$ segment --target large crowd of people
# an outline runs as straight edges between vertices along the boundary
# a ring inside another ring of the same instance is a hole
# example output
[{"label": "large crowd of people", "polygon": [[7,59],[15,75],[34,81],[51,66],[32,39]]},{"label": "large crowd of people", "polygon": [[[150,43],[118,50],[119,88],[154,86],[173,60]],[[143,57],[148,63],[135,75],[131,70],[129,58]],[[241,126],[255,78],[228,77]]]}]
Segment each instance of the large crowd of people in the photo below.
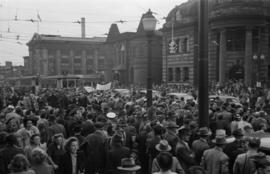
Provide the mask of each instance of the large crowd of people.
[{"label": "large crowd of people", "polygon": [[[40,89],[36,91],[26,88],[15,88],[6,87],[2,89],[0,107],[0,174],[115,174],[119,173],[164,174],[270,174],[270,161],[267,155],[270,151],[262,147],[262,138],[268,136],[270,117],[270,96],[267,90],[262,88],[247,88],[240,82],[230,82],[223,86],[215,86],[210,89],[208,93],[218,95],[213,99],[209,100],[209,127],[200,127],[198,121],[199,116],[196,89],[192,87],[153,86],[155,90],[160,91],[160,95],[153,95],[153,103],[152,107],[147,107],[145,93],[141,93],[139,87],[133,86],[128,94],[113,90],[86,92],[84,88],[54,89]],[[177,99],[165,94],[170,92],[184,92],[192,95],[194,99]],[[230,95],[239,99],[239,103],[221,100],[220,95]]]}]

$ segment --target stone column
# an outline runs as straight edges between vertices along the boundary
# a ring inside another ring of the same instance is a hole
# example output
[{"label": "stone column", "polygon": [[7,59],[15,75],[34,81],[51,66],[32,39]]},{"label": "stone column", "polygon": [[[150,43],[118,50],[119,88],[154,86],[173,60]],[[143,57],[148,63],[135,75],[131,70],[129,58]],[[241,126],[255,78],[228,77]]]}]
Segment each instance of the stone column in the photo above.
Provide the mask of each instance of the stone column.
[{"label": "stone column", "polygon": [[42,59],[41,60],[40,53],[40,49],[35,49],[35,53],[36,65],[36,72],[34,73],[38,74],[42,73],[40,71],[40,67]]},{"label": "stone column", "polygon": [[226,31],[227,30],[223,29],[220,31],[220,35],[219,52],[219,81],[220,85],[223,85],[225,82],[226,66]]},{"label": "stone column", "polygon": [[57,75],[61,75],[61,70],[62,72],[61,67],[61,52],[62,51],[58,50],[56,52],[56,73]]},{"label": "stone column", "polygon": [[62,79],[57,79],[57,88],[62,88],[63,86],[62,87],[63,82]]},{"label": "stone column", "polygon": [[74,74],[74,51],[72,50],[70,50],[70,73],[73,74]]},{"label": "stone column", "polygon": [[245,57],[244,68],[245,66],[244,81],[246,86],[251,86],[252,80],[252,29],[253,28],[249,27],[246,29],[245,48]]},{"label": "stone column", "polygon": [[33,75],[34,59],[33,61],[34,58],[33,51],[29,49],[29,65],[28,69],[29,67],[28,73],[29,71],[29,75]]},{"label": "stone column", "polygon": [[85,75],[87,74],[86,67],[86,51],[87,50],[83,49],[82,54],[82,59],[81,57],[82,63],[82,74]]},{"label": "stone column", "polygon": [[42,52],[43,56],[42,55],[43,58],[43,74],[47,76],[48,74],[48,50],[44,48],[43,50],[43,54]]},{"label": "stone column", "polygon": [[94,60],[93,58],[94,68],[94,72],[99,71],[98,61],[99,57],[97,56],[99,56],[98,51],[95,47],[94,54],[94,58],[93,56]]}]

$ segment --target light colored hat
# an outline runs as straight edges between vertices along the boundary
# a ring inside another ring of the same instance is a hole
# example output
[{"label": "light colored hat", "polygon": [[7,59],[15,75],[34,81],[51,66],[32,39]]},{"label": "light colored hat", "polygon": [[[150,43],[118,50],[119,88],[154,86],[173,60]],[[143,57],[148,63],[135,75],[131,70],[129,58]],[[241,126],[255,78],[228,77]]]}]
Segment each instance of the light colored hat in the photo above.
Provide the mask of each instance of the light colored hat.
[{"label": "light colored hat", "polygon": [[226,136],[226,131],[223,129],[217,129],[216,132],[216,138],[225,138]]},{"label": "light colored hat", "polygon": [[118,166],[117,168],[118,170],[127,171],[136,171],[140,169],[141,169],[141,167],[135,164],[135,160],[132,158],[125,158],[121,159],[121,166]]},{"label": "light colored hat", "polygon": [[218,145],[227,144],[226,137],[226,131],[223,129],[220,129],[216,130],[216,136],[214,140],[212,142]]},{"label": "light colored hat", "polygon": [[162,140],[159,142],[160,143],[155,146],[155,147],[158,151],[162,152],[166,151],[164,152],[167,152],[171,150],[171,146],[169,145],[167,140]]},{"label": "light colored hat", "polygon": [[116,114],[113,112],[108,112],[106,115],[107,117],[112,119],[116,117]]},{"label": "light colored hat", "polygon": [[16,108],[12,105],[8,105],[8,107],[6,108],[10,109],[14,109]]}]

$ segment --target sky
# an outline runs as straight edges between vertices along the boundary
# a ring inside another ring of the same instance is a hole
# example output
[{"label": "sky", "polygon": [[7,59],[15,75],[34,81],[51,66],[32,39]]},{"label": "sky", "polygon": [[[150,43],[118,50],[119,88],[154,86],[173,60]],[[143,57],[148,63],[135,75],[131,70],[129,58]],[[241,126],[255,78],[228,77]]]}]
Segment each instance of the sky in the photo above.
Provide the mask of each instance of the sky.
[{"label": "sky", "polygon": [[[81,37],[81,25],[75,22],[84,17],[86,18],[86,37],[106,37],[106,36],[112,23],[117,23],[121,33],[127,31],[134,32],[137,28],[141,17],[143,13],[147,12],[149,8],[153,11],[158,21],[157,29],[162,27],[165,21],[164,19],[175,6],[187,1],[188,0],[0,0],[0,65],[4,65],[5,61],[12,61],[14,65],[23,65],[23,56],[28,56],[28,48],[26,44],[32,37],[34,33],[58,35],[70,37]],[[37,21],[39,16],[41,20],[40,22],[30,22],[31,19]],[[124,23],[118,23],[119,20],[127,21]]]}]

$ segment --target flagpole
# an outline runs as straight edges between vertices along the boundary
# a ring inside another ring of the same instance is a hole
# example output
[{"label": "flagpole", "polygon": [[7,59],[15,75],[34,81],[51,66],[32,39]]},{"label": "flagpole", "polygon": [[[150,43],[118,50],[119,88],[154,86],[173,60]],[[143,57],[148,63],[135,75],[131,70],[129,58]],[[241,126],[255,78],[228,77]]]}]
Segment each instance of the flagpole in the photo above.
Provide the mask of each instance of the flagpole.
[{"label": "flagpole", "polygon": [[37,32],[39,35],[39,19],[37,22]]}]

